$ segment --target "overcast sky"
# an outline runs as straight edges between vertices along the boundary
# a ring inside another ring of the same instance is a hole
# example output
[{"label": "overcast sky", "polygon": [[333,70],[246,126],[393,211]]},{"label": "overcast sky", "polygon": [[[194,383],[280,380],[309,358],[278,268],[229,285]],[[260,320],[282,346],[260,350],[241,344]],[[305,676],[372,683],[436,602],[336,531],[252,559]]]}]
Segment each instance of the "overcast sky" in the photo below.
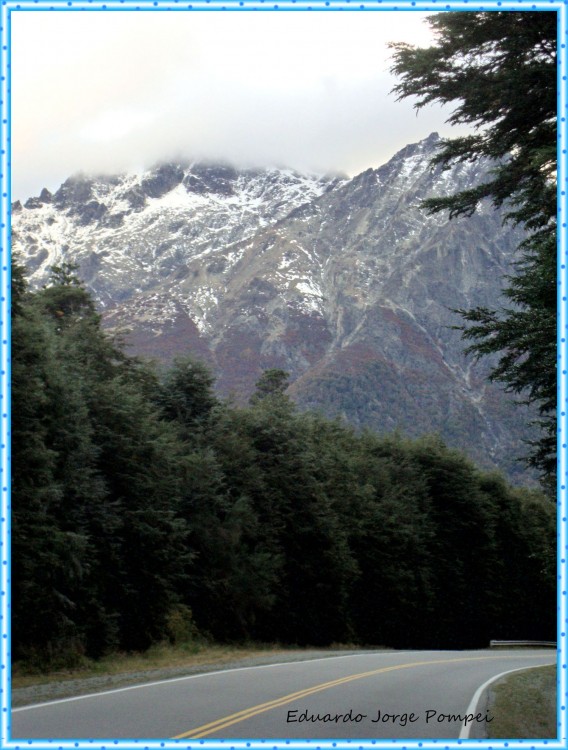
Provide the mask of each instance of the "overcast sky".
[{"label": "overcast sky", "polygon": [[451,133],[444,121],[450,113],[430,106],[417,115],[410,101],[396,102],[390,91],[395,82],[389,73],[388,41],[403,41],[423,46],[432,41],[424,13],[410,11],[344,12],[186,12],[25,11],[12,13],[12,198],[24,200],[46,187],[54,191],[70,174],[132,171],[175,157],[221,159],[239,165],[283,165],[302,170],[346,172],[349,176],[383,163],[404,145],[424,138],[431,132]]}]

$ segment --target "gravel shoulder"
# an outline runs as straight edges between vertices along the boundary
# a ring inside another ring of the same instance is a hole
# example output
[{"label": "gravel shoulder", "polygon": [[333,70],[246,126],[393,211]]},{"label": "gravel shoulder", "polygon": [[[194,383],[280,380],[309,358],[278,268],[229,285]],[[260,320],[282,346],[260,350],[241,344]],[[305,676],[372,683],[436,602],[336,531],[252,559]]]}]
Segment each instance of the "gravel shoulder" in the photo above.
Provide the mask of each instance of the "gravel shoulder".
[{"label": "gravel shoulder", "polygon": [[199,674],[223,670],[271,664],[327,658],[353,654],[376,653],[376,651],[362,650],[345,651],[333,650],[288,650],[280,652],[274,650],[269,654],[257,655],[198,664],[158,668],[120,673],[62,680],[12,689],[12,706],[16,707],[104,691],[126,686],[171,679],[194,674]]}]

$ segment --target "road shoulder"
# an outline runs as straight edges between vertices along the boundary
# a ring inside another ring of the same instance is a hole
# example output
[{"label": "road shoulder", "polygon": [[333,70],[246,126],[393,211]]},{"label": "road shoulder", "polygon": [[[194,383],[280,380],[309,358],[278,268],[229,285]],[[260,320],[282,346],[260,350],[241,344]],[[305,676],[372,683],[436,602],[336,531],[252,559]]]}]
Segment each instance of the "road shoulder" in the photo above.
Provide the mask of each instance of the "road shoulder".
[{"label": "road shoulder", "polygon": [[210,663],[188,664],[180,666],[148,669],[121,673],[100,675],[82,678],[72,678],[12,689],[12,708],[109,690],[127,686],[171,679],[190,675],[269,664],[274,664],[370,653],[377,653],[377,651],[365,650],[299,650],[278,651],[241,658],[231,658]]}]

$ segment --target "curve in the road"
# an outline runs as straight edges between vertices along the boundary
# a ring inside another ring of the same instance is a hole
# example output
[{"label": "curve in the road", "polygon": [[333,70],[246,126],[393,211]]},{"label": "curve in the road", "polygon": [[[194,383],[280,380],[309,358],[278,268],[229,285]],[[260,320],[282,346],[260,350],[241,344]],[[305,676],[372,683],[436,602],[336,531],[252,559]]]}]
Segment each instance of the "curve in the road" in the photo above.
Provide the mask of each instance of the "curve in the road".
[{"label": "curve in the road", "polygon": [[[457,738],[463,723],[464,710],[479,686],[497,673],[538,664],[552,664],[558,659],[555,651],[509,652],[364,652],[327,658],[221,670],[128,687],[13,709],[9,737],[14,738],[56,738],[60,739],[95,738],[172,738],[177,741],[201,738],[212,739],[271,738],[304,739],[308,737],[329,738]],[[491,718],[471,719],[482,726]]]},{"label": "curve in the road", "polygon": [[[393,671],[432,665],[432,661],[422,661],[406,664],[400,664],[351,675],[316,685],[240,711],[175,736],[171,739],[199,739],[270,710],[283,706],[296,700],[333,687],[353,681]],[[479,688],[463,716],[474,714],[480,696],[484,689],[492,682],[509,672],[505,672],[492,678]],[[491,660],[496,656],[485,656],[483,657],[466,657],[447,659],[437,661],[438,664],[472,661]],[[468,731],[463,737],[470,736],[467,719],[461,732]],[[504,656],[500,658],[516,658]],[[509,670],[512,672],[521,670]]]}]

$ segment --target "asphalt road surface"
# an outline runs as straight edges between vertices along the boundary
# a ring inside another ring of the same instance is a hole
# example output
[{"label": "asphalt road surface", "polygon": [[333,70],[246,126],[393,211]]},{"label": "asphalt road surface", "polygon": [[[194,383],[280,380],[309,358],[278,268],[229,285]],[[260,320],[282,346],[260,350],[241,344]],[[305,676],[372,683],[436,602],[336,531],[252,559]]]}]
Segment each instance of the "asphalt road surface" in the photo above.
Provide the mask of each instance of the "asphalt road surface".
[{"label": "asphalt road surface", "polygon": [[[307,661],[251,667],[208,673],[13,709],[11,738],[86,739],[196,739],[277,739],[458,738],[475,692],[484,683],[499,674],[520,668],[554,664],[557,658],[555,650],[536,650],[385,652],[345,655]],[[491,718],[481,708],[468,723],[475,738]]]}]

